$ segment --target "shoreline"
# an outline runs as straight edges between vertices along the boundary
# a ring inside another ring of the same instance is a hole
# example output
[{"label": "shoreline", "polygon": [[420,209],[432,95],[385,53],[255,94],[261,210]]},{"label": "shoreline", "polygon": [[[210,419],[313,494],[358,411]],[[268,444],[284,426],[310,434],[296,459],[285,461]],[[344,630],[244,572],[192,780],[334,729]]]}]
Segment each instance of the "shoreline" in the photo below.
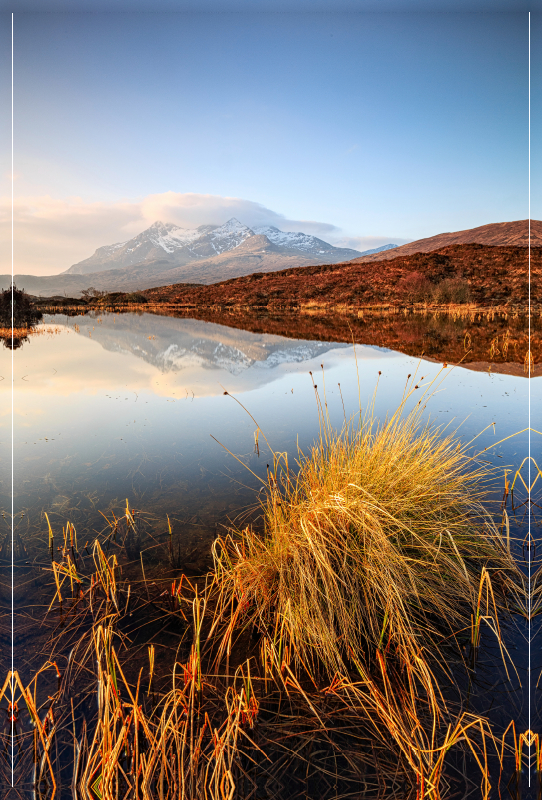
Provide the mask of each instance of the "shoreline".
[{"label": "shoreline", "polygon": [[[395,304],[379,304],[357,305],[306,302],[301,304],[277,305],[270,304],[260,305],[243,303],[235,304],[161,302],[131,303],[47,303],[35,304],[43,313],[54,314],[62,314],[70,311],[86,313],[90,311],[109,311],[118,312],[127,311],[154,312],[164,310],[192,311],[241,312],[249,312],[263,314],[321,314],[330,313],[361,317],[365,314],[377,313],[415,315],[428,315],[443,314],[455,316],[467,316],[475,314],[500,314],[516,316],[529,316],[529,306],[516,304],[504,305],[458,304],[427,304],[423,303],[407,305]],[[530,311],[531,317],[542,316],[542,305],[531,305]]]}]

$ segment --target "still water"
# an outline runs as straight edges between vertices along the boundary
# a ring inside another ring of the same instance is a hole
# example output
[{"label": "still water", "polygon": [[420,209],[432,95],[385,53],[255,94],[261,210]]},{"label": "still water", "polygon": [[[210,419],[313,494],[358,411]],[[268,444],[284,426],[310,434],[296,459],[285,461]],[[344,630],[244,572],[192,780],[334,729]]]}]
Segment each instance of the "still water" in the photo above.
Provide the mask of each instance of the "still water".
[{"label": "still water", "polygon": [[[306,449],[318,432],[318,416],[310,372],[322,390],[324,378],[331,421],[340,426],[344,414],[339,385],[347,416],[367,405],[378,383],[376,410],[379,417],[397,408],[409,373],[416,371],[426,387],[443,367],[379,347],[343,344],[285,339],[276,335],[254,334],[210,323],[143,314],[105,315],[99,317],[55,317],[46,320],[52,333],[33,337],[14,353],[14,478],[15,512],[38,514],[45,510],[59,517],[126,502],[173,515],[202,515],[210,504],[215,515],[229,513],[254,497],[232,479],[251,485],[250,474],[223,448],[227,448],[258,474],[266,474],[265,456],[254,452],[254,418],[275,451]],[[495,422],[476,442],[481,449],[528,426],[528,382],[525,378],[458,368],[444,370],[435,395],[428,403],[427,412],[436,423],[449,425],[468,441]],[[11,447],[10,375],[12,353],[5,349],[1,352],[3,449],[6,457]],[[512,464],[525,455],[525,437],[519,436],[497,448],[494,455]],[[5,457],[1,488],[4,508],[8,509],[11,486],[10,458]],[[531,380],[531,410],[537,409],[541,381]],[[227,391],[242,402],[247,412],[223,392]]]},{"label": "still water", "polygon": [[[528,453],[529,408],[532,427],[541,431],[542,379],[446,366],[379,347],[287,338],[194,320],[139,314],[104,314],[100,316],[47,317],[37,334],[15,351],[0,350],[1,442],[0,506],[11,515],[12,491],[12,447],[11,374],[13,365],[13,511],[22,548],[16,551],[14,600],[16,609],[15,666],[22,675],[31,674],[43,654],[37,624],[50,602],[51,578],[43,572],[49,545],[47,516],[57,536],[69,520],[76,526],[79,543],[90,542],[107,528],[107,520],[122,514],[126,505],[145,513],[146,537],[141,556],[149,577],[162,577],[167,571],[166,545],[169,519],[179,550],[183,572],[200,575],[210,566],[210,548],[216,533],[257,513],[259,478],[265,479],[272,456],[263,436],[275,452],[287,452],[292,464],[299,450],[306,451],[318,434],[318,416],[313,381],[325,395],[332,424],[338,427],[375,397],[375,414],[382,419],[399,405],[409,375],[415,375],[421,391],[429,394],[425,415],[480,451],[502,473],[515,473]],[[509,641],[524,685],[526,664],[525,630],[519,629]],[[510,700],[519,728],[526,729],[524,692]],[[10,599],[9,569],[4,558],[2,573],[2,606],[7,609]],[[527,534],[524,509],[512,532],[520,540]],[[10,668],[7,646],[0,656],[3,675]],[[540,450],[537,434],[532,435],[533,458]],[[495,489],[495,500],[503,494],[501,483]],[[532,649],[538,663],[539,644]],[[528,483],[527,464],[522,473]]]}]

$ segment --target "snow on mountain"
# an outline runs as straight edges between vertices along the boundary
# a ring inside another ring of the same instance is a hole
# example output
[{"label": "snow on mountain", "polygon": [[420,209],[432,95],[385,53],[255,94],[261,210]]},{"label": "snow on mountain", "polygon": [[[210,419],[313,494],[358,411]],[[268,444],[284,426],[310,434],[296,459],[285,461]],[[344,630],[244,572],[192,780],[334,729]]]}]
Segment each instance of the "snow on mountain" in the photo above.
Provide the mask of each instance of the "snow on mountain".
[{"label": "snow on mountain", "polygon": [[254,235],[252,230],[233,218],[221,226],[204,225],[194,229],[185,229],[169,223],[156,222],[137,238],[143,240],[147,239],[157,246],[162,248],[166,253],[173,253],[177,249],[187,247],[197,256],[201,256],[197,248],[189,247],[197,242],[210,244],[214,252],[218,254],[236,247],[248,238]]},{"label": "snow on mountain", "polygon": [[241,223],[236,219],[232,218],[228,222],[212,231],[209,235],[210,241],[213,248],[217,254],[233,249],[239,245],[248,238],[254,235],[254,232],[249,228]]},{"label": "snow on mountain", "polygon": [[152,243],[161,248],[168,253],[173,253],[176,248],[183,247],[197,239],[203,234],[199,229],[184,229],[170,224],[166,225],[160,222],[153,224],[141,237],[147,232],[148,238]]},{"label": "snow on mountain", "polygon": [[253,229],[255,234],[265,235],[272,243],[282,247],[297,249],[305,252],[318,253],[323,253],[330,252],[334,250],[333,246],[316,237],[305,234],[301,232],[284,232],[273,226],[261,226]]}]

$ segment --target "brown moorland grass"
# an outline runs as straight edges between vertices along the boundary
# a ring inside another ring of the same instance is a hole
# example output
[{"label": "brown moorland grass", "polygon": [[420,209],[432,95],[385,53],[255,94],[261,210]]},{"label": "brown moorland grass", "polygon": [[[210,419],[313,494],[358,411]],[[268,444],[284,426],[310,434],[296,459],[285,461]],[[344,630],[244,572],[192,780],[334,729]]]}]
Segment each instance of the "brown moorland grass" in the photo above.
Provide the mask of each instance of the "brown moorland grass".
[{"label": "brown moorland grass", "polygon": [[[421,293],[428,298],[436,293],[436,302],[447,302],[455,297],[461,302],[468,299],[479,305],[528,305],[528,247],[492,246],[477,244],[454,244],[432,251],[393,256],[386,260],[369,263],[355,261],[295,268],[266,273],[255,273],[209,285],[191,286],[173,284],[144,290],[149,303],[175,303],[181,306],[241,305],[274,308],[296,306],[310,302],[323,305],[341,305],[359,307],[382,304],[411,304],[417,295],[404,282],[416,275],[429,287]],[[531,302],[537,304],[541,302],[542,247],[530,247]]]}]

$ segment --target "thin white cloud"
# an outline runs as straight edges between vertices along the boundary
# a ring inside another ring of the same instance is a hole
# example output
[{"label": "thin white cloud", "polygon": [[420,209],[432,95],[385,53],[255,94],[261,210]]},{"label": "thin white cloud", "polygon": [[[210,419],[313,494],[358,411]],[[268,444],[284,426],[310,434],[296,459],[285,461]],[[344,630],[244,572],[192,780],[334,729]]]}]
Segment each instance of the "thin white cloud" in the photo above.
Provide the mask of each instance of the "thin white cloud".
[{"label": "thin white cloud", "polygon": [[[57,274],[93,254],[98,247],[128,240],[158,220],[174,223],[182,227],[193,228],[203,224],[222,224],[234,216],[250,227],[273,225],[285,231],[302,231],[356,249],[367,249],[398,240],[376,237],[352,237],[338,240],[341,230],[332,224],[308,220],[293,220],[258,203],[240,198],[188,193],[165,192],[149,195],[141,199],[128,199],[115,202],[89,202],[77,197],[60,199],[49,196],[20,197],[15,199],[15,225],[14,268],[16,273],[43,275]],[[0,199],[0,253],[7,273],[11,262],[11,198]]]}]

